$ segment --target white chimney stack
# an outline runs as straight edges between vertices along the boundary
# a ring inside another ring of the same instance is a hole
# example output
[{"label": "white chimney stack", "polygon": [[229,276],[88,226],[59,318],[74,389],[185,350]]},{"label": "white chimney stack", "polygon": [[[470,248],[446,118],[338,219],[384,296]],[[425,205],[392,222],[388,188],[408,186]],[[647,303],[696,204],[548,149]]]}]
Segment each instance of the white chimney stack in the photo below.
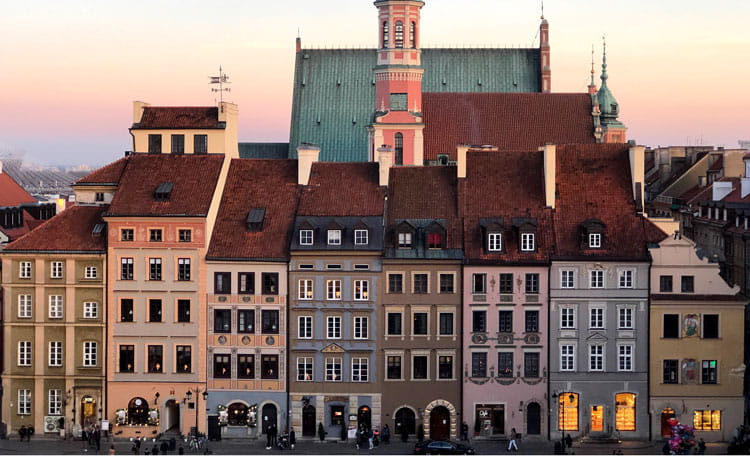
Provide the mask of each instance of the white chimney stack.
[{"label": "white chimney stack", "polygon": [[384,145],[377,149],[377,158],[379,165],[379,186],[387,186],[389,181],[389,169],[393,166],[394,158],[394,150],[390,146]]},{"label": "white chimney stack", "polygon": [[[727,181],[715,181],[712,185],[712,201],[720,201],[732,192],[732,183]],[[718,220],[718,213],[717,218]]]},{"label": "white chimney stack", "polygon": [[465,144],[461,144],[457,146],[457,178],[466,178],[467,164],[467,153],[471,146]]},{"label": "white chimney stack", "polygon": [[[750,177],[744,177],[742,178],[741,179],[741,198],[745,198],[749,193],[750,195]],[[1,168],[0,166],[0,170],[1,172]]]},{"label": "white chimney stack", "polygon": [[552,144],[547,144],[539,149],[543,151],[544,180],[545,200],[545,206],[555,209],[555,195],[556,173],[556,146]]},{"label": "white chimney stack", "polygon": [[297,147],[298,159],[298,185],[308,185],[309,181],[312,164],[318,161],[320,152],[320,147],[304,143]]}]

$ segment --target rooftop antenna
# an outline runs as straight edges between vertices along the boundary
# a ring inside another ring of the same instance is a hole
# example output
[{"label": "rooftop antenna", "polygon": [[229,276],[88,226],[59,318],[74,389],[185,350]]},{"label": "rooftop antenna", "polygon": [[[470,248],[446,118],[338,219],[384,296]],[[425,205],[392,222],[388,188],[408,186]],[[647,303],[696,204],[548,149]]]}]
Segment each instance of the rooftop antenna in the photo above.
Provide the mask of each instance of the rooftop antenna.
[{"label": "rooftop antenna", "polygon": [[223,103],[223,92],[231,92],[231,87],[224,87],[225,84],[230,84],[229,76],[224,73],[221,66],[219,68],[219,76],[209,76],[210,82],[208,83],[213,85],[218,84],[220,88],[212,87],[211,90],[213,92],[219,92],[220,96],[220,103]]},{"label": "rooftop antenna", "polygon": [[544,20],[544,4],[543,0],[541,0],[541,19]]}]

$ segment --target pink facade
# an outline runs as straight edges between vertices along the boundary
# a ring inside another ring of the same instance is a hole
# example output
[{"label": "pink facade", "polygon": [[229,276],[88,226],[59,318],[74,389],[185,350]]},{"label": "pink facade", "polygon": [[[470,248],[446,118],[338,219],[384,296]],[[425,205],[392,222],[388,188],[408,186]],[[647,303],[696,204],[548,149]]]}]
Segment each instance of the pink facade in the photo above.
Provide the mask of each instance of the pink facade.
[{"label": "pink facade", "polygon": [[480,437],[509,436],[513,428],[525,438],[546,435],[548,405],[546,400],[548,371],[546,341],[548,289],[548,267],[505,267],[465,266],[464,273],[463,359],[464,363],[463,404],[464,421],[469,425],[469,434]]}]

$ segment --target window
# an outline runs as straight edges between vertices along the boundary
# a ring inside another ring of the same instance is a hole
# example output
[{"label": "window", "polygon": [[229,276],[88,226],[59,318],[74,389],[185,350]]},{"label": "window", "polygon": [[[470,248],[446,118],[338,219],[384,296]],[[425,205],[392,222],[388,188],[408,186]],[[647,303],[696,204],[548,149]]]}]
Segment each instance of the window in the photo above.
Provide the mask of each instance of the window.
[{"label": "window", "polygon": [[354,339],[366,339],[369,337],[368,326],[368,317],[354,317]]},{"label": "window", "polygon": [[162,138],[160,134],[148,134],[148,154],[160,154],[161,150]]},{"label": "window", "polygon": [[32,303],[32,295],[18,295],[18,318],[32,318],[32,312],[33,308]]},{"label": "window", "polygon": [[298,316],[298,338],[303,339],[311,339],[313,336],[313,316]]},{"label": "window", "polygon": [[254,273],[250,272],[239,272],[238,275],[238,294],[254,294]]},{"label": "window", "polygon": [[341,280],[326,280],[327,288],[327,300],[341,300]]},{"label": "window", "polygon": [[590,270],[590,288],[604,288],[604,270]]},{"label": "window", "polygon": [[525,294],[539,294],[539,273],[526,273],[525,276]]},{"label": "window", "polygon": [[331,425],[344,425],[344,420],[345,406],[341,405],[331,405],[330,407]]},{"label": "window", "polygon": [[354,270],[369,270],[370,267],[369,264],[354,264]]},{"label": "window", "polygon": [[714,339],[719,338],[719,314],[703,314],[703,339]]},{"label": "window", "polygon": [[48,365],[51,367],[58,367],[62,366],[63,360],[63,350],[62,352],[63,344],[61,341],[50,341],[48,349]]},{"label": "window", "polygon": [[382,29],[383,39],[383,43],[382,48],[388,48],[389,42],[389,26],[388,22],[383,22]]},{"label": "window", "polygon": [[313,357],[297,357],[297,381],[313,381]]},{"label": "window", "polygon": [[133,280],[134,276],[134,262],[133,258],[121,258],[121,280]]},{"label": "window", "polygon": [[255,311],[254,309],[241,309],[237,311],[237,332],[243,334],[254,333]]},{"label": "window", "polygon": [[454,293],[454,274],[445,274],[441,273],[439,276],[440,288],[439,292],[442,294],[450,294]]},{"label": "window", "polygon": [[413,312],[413,328],[412,335],[427,335],[428,331],[428,314],[425,312]]},{"label": "window", "polygon": [[85,276],[84,274],[85,279],[97,279],[98,277],[98,268],[95,266],[86,266],[85,269]]},{"label": "window", "polygon": [[120,299],[120,322],[134,322],[134,316],[133,299]]},{"label": "window", "polygon": [[482,294],[486,293],[486,274],[480,273],[473,273],[472,276],[472,281],[473,285],[472,289],[472,293],[477,294]]},{"label": "window", "polygon": [[454,335],[454,313],[441,312],[439,315],[439,335]]},{"label": "window", "polygon": [[369,280],[354,280],[354,300],[359,301],[365,301],[369,299]]},{"label": "window", "polygon": [[265,310],[261,310],[261,314],[262,326],[261,330],[263,334],[279,334],[279,310]]},{"label": "window", "polygon": [[[394,164],[399,166],[403,164],[403,133],[397,132],[394,136]],[[406,108],[407,100],[407,94],[391,94],[391,105],[401,106],[402,105],[404,106],[403,110],[407,109]],[[409,234],[409,246],[411,243],[411,234]]]},{"label": "window", "polygon": [[664,293],[665,292],[672,292],[673,290],[673,280],[672,276],[669,276],[664,275],[660,276],[660,292]]},{"label": "window", "polygon": [[427,232],[427,249],[439,249],[443,247],[443,236],[441,232]]},{"label": "window", "polygon": [[300,230],[299,233],[299,241],[300,245],[312,245],[313,243],[313,230]]},{"label": "window", "polygon": [[403,274],[388,274],[388,293],[403,293]]},{"label": "window", "polygon": [[208,149],[207,144],[208,140],[208,136],[205,134],[195,134],[194,137],[194,154],[207,154]]},{"label": "window", "polygon": [[560,325],[561,329],[574,329],[576,326],[576,321],[575,308],[569,307],[571,308],[560,308]]},{"label": "window", "polygon": [[341,230],[329,230],[327,231],[328,237],[328,245],[340,245],[341,243]]},{"label": "window", "polygon": [[563,431],[578,431],[578,411],[579,399],[578,394],[574,393],[563,392],[558,395],[558,430]]},{"label": "window", "polygon": [[412,48],[416,48],[416,23],[412,21],[411,23],[410,21],[409,35],[409,39],[410,47]]},{"label": "window", "polygon": [[190,313],[191,301],[186,299],[179,299],[177,302],[177,322],[182,323],[190,323]]},{"label": "window", "polygon": [[[404,111],[408,110],[408,93],[390,93],[390,110],[395,111]],[[398,165],[403,164],[403,159],[401,156],[401,163],[397,162],[394,164]],[[401,139],[403,140],[403,136],[401,133]],[[400,133],[396,133],[398,136]]]},{"label": "window", "polygon": [[592,329],[604,329],[604,308],[590,308],[590,320],[589,327]]},{"label": "window", "polygon": [[149,322],[162,322],[162,301],[159,299],[149,299]]},{"label": "window", "polygon": [[58,279],[63,277],[63,262],[58,261],[54,261],[52,262],[51,263],[50,274],[50,278],[54,279]]},{"label": "window", "polygon": [[505,333],[513,333],[513,311],[500,310],[498,316],[498,332]]},{"label": "window", "polygon": [[428,379],[428,357],[423,355],[414,355],[413,358],[412,379]]},{"label": "window", "polygon": [[565,345],[560,345],[560,371],[575,371],[575,345],[569,344]]},{"label": "window", "polygon": [[413,286],[415,294],[423,294],[428,293],[428,274],[414,274],[413,279],[414,281]]},{"label": "window", "polygon": [[669,359],[663,361],[663,384],[679,384],[679,376],[678,372],[679,368],[679,361],[675,359]]},{"label": "window", "polygon": [[633,274],[634,270],[629,269],[619,271],[619,275],[618,286],[620,288],[633,288]]},{"label": "window", "polygon": [[471,377],[487,377],[487,352],[473,352],[471,358]]},{"label": "window", "polygon": [[499,294],[513,294],[513,273],[501,273],[499,276]]},{"label": "window", "polygon": [[25,261],[21,261],[19,267],[19,278],[24,279],[31,279],[32,264],[31,262]]},{"label": "window", "polygon": [[149,232],[150,233],[149,237],[149,241],[152,242],[162,242],[162,230],[160,229],[150,229]]},{"label": "window", "polygon": [[695,410],[693,413],[693,425],[696,430],[721,430],[721,411],[717,410]]},{"label": "window", "polygon": [[618,345],[618,371],[633,371],[633,345],[627,344]]},{"label": "window", "polygon": [[342,362],[341,358],[325,358],[326,372],[326,381],[342,381]]},{"label": "window", "polygon": [[192,347],[188,345],[176,345],[176,360],[175,371],[178,373],[190,373],[192,370]]},{"label": "window", "polygon": [[18,341],[18,366],[31,366],[32,360],[32,341]]},{"label": "window", "polygon": [[98,363],[98,343],[94,341],[85,341],[83,345],[83,367],[96,367]]},{"label": "window", "polygon": [[498,372],[496,376],[506,378],[513,378],[513,360],[514,356],[513,352],[498,352]]},{"label": "window", "polygon": [[261,355],[261,379],[279,379],[278,366],[278,355]]},{"label": "window", "polygon": [[328,316],[327,319],[327,339],[341,339],[341,317],[337,316]]},{"label": "window", "polygon": [[615,427],[617,431],[636,431],[635,413],[635,407],[636,395],[632,393],[620,393],[615,395],[616,405]]},{"label": "window", "polygon": [[589,371],[604,371],[604,346],[600,344],[590,344],[589,347]]},{"label": "window", "polygon": [[521,252],[531,252],[535,250],[535,233],[521,233]]},{"label": "window", "polygon": [[182,243],[187,243],[192,241],[192,230],[190,229],[179,229],[178,232],[178,241]]},{"label": "window", "polygon": [[680,338],[679,325],[679,314],[664,314],[663,338]]},{"label": "window", "polygon": [[49,319],[58,319],[63,317],[63,295],[49,295]]},{"label": "window", "polygon": [[214,333],[231,333],[231,310],[227,309],[214,309]]},{"label": "window", "polygon": [[134,241],[134,230],[130,228],[123,228],[125,229],[121,229],[121,241],[126,242],[130,242]]},{"label": "window", "polygon": [[83,318],[92,319],[98,318],[98,302],[83,302]]},{"label": "window", "polygon": [[185,140],[184,134],[171,134],[171,153],[178,155],[184,154],[184,138]]},{"label": "window", "polygon": [[502,251],[502,233],[488,233],[488,251],[494,251],[492,252]]},{"label": "window", "polygon": [[575,270],[561,270],[561,288],[568,289],[575,288]]},{"label": "window", "polygon": [[701,384],[717,384],[717,360],[703,360],[701,364]]},{"label": "window", "polygon": [[618,309],[618,329],[633,329],[633,307],[622,307]]},{"label": "window", "polygon": [[214,272],[214,294],[231,294],[231,273],[227,272]]},{"label": "window", "polygon": [[410,232],[402,232],[398,233],[398,244],[399,248],[411,248],[412,244],[412,233]]},{"label": "window", "polygon": [[589,233],[588,240],[589,248],[601,248],[601,234],[599,233]]},{"label": "window", "polygon": [[31,402],[32,398],[30,389],[18,389],[18,400],[17,415],[31,415]]},{"label": "window", "polygon": [[48,389],[48,415],[62,415],[62,390],[58,389]]},{"label": "window", "polygon": [[237,377],[241,379],[250,379],[255,378],[255,368],[254,364],[255,356],[251,354],[238,354],[237,361]]},{"label": "window", "polygon": [[158,281],[162,280],[162,262],[161,258],[149,258],[149,280],[154,281]]},{"label": "window", "polygon": [[402,356],[387,356],[387,379],[402,379]]},{"label": "window", "polygon": [[532,333],[539,332],[539,311],[533,310],[535,311],[525,311],[525,333]]},{"label": "window", "polygon": [[368,358],[352,358],[352,382],[367,382],[369,377],[368,374],[368,368],[369,362]]},{"label": "window", "polygon": [[402,313],[387,313],[387,335],[402,335]]},{"label": "window", "polygon": [[438,356],[438,379],[453,379],[453,356]]},{"label": "window", "polygon": [[231,378],[231,357],[229,353],[225,354],[214,354],[213,361],[213,378]]},{"label": "window", "polygon": [[540,371],[540,353],[534,352],[524,352],[524,377],[529,378],[538,378]]},{"label": "window", "polygon": [[187,281],[191,280],[191,262],[190,258],[178,258],[178,278],[177,276],[178,281]]},{"label": "window", "polygon": [[395,48],[403,48],[403,32],[404,32],[403,28],[403,24],[400,20],[395,23],[394,32],[394,36]]},{"label": "window", "polygon": [[119,372],[126,373],[130,373],[134,372],[134,345],[119,345]]},{"label": "window", "polygon": [[681,291],[684,293],[690,293],[694,292],[694,276],[681,276]]},{"label": "window", "polygon": [[364,229],[358,229],[354,230],[354,237],[355,245],[367,245],[368,243],[368,230]]}]

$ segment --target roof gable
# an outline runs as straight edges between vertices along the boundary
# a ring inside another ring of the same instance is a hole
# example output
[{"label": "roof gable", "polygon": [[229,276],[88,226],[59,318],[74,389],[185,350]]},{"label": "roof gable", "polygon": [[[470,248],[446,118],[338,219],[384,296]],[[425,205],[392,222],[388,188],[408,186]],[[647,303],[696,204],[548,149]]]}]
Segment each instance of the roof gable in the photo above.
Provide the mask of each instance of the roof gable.
[{"label": "roof gable", "polygon": [[0,166],[0,207],[11,207],[20,206],[21,204],[36,203],[38,201],[25,190],[12,178],[5,172],[2,172],[2,168]]},{"label": "roof gable", "polygon": [[102,167],[77,180],[74,185],[101,184],[114,184],[118,183],[126,166],[130,156],[126,156]]},{"label": "roof gable", "polygon": [[133,129],[152,129],[173,128],[196,129],[208,129],[225,128],[224,122],[219,122],[218,111],[218,107],[164,107],[144,106],[141,121],[133,125]]}]

